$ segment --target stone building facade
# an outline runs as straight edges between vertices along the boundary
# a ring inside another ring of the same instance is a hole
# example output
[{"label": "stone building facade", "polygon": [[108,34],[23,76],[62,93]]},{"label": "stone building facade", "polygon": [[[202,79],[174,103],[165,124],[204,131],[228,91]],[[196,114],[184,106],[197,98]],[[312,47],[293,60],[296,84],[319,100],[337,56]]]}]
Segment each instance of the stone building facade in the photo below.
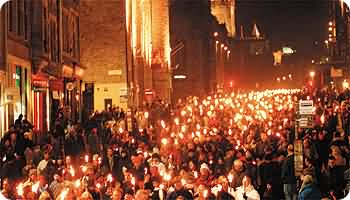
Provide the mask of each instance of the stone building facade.
[{"label": "stone building facade", "polygon": [[[10,0],[1,8],[0,27],[0,75],[0,114],[1,134],[12,124],[19,114],[27,115],[27,117],[34,125],[34,131],[46,131],[50,130],[59,109],[65,112],[66,116],[74,121],[79,120],[80,100],[80,96],[81,90],[79,86],[81,76],[84,70],[79,63],[79,1],[63,0]],[[66,88],[66,84],[71,84],[74,86],[68,90]]]},{"label": "stone building facade", "polygon": [[103,110],[113,106],[120,106],[126,108],[128,103],[127,88],[127,61],[126,52],[127,52],[125,16],[125,3],[121,0],[112,0],[103,2],[87,0],[81,0],[80,24],[81,26],[80,32],[81,42],[81,62],[87,69],[84,75],[84,79],[86,87],[85,95],[84,95],[86,103],[90,112],[94,110]]}]

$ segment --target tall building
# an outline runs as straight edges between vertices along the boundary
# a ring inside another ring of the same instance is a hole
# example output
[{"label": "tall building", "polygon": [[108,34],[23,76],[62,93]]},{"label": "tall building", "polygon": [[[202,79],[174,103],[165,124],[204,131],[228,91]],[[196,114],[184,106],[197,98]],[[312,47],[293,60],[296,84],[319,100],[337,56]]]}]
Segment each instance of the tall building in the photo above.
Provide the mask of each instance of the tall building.
[{"label": "tall building", "polygon": [[32,8],[32,34],[31,36],[32,62],[33,110],[35,111],[33,117],[33,122],[38,130],[48,130],[57,116],[57,111],[62,110],[67,118],[75,122],[81,119],[79,115],[82,106],[81,101],[81,80],[84,69],[80,64],[79,12],[79,1],[63,0],[31,0]]},{"label": "tall building", "polygon": [[21,114],[26,115],[29,120],[33,122],[35,131],[46,131],[50,130],[52,123],[56,116],[59,109],[65,112],[66,116],[74,121],[79,120],[80,98],[80,80],[84,69],[80,66],[79,59],[79,1],[61,0],[11,0],[5,4],[1,10],[0,25],[0,98],[0,132],[3,133],[14,121]]},{"label": "tall building", "polygon": [[318,69],[321,71],[321,84],[327,84],[332,81],[338,86],[342,87],[342,82],[350,73],[350,64],[348,60],[350,59],[349,43],[350,37],[350,20],[349,7],[341,0],[329,1],[329,21],[326,26],[328,30],[328,36],[325,41],[326,46],[328,51],[328,55],[323,59],[321,59],[319,63],[322,66]]},{"label": "tall building", "polygon": [[220,24],[225,24],[225,26],[228,32],[228,36],[231,37],[235,37],[236,35],[235,13],[235,0],[211,0],[211,12],[217,19]]},{"label": "tall building", "polygon": [[172,83],[173,89],[172,96],[173,102],[180,98],[184,98],[191,95],[198,96],[202,96],[210,91],[210,59],[215,59],[215,57],[209,54],[214,52],[215,42],[211,34],[216,30],[212,27],[212,22],[216,21],[210,13],[210,9],[207,1],[187,1],[175,0],[171,3],[170,10],[170,34],[172,50]]},{"label": "tall building", "polygon": [[114,106],[119,106],[125,108],[128,106],[127,81],[127,58],[126,27],[125,2],[120,0],[111,0],[103,2],[87,0],[80,0],[80,16],[81,56],[81,62],[87,68],[84,74],[84,81],[85,87],[84,98],[85,112],[90,113],[96,110],[102,111]]},{"label": "tall building", "polygon": [[0,79],[0,121],[1,133],[4,133],[10,124],[13,124],[14,120],[22,113],[26,115],[31,119],[32,109],[30,105],[32,101],[31,80],[31,50],[30,45],[31,39],[30,14],[29,3],[26,1],[9,1],[1,10],[1,19],[0,17],[1,24],[0,33],[1,37],[0,40],[1,47],[0,62],[1,60],[0,70],[2,71]]},{"label": "tall building", "polygon": [[131,106],[140,106],[144,100],[151,100],[157,98],[170,102],[171,87],[171,80],[170,76],[171,72],[170,52],[169,13],[169,1],[149,0],[140,1],[136,0],[126,0],[126,25],[128,53],[128,67],[129,101]]}]

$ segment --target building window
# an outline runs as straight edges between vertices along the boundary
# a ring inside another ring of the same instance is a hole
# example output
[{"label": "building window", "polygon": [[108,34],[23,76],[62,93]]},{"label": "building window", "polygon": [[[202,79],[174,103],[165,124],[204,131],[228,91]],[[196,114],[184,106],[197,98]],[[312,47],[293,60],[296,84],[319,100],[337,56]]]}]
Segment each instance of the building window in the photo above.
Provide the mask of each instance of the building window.
[{"label": "building window", "polygon": [[63,44],[63,48],[64,52],[69,52],[68,36],[68,16],[65,14],[63,14],[62,24],[62,28]]},{"label": "building window", "polygon": [[49,47],[48,32],[48,15],[47,11],[48,13],[47,7],[44,7],[43,10],[43,44],[44,52],[47,53],[48,53],[49,48],[48,45]]},{"label": "building window", "polygon": [[20,37],[23,33],[23,21],[24,23],[23,16],[24,18],[23,13],[23,0],[17,0],[17,33]]},{"label": "building window", "polygon": [[14,23],[15,25],[14,18],[14,4],[13,0],[11,0],[10,2],[9,0],[8,13],[8,25],[9,23],[8,28],[11,33],[12,32],[14,31]]},{"label": "building window", "polygon": [[57,63],[58,61],[58,44],[57,37],[58,39],[57,34],[57,25],[53,20],[50,25],[51,27],[50,31],[51,31],[50,43],[51,47],[51,59],[52,61]]},{"label": "building window", "polygon": [[28,31],[29,25],[28,27],[29,17],[29,2],[26,0],[24,2],[23,0],[24,6],[24,36],[25,40],[28,40],[28,36],[29,30]]},{"label": "building window", "polygon": [[79,58],[79,18],[77,15],[75,18],[74,28],[73,45],[74,45],[73,48],[73,54],[74,58]]}]

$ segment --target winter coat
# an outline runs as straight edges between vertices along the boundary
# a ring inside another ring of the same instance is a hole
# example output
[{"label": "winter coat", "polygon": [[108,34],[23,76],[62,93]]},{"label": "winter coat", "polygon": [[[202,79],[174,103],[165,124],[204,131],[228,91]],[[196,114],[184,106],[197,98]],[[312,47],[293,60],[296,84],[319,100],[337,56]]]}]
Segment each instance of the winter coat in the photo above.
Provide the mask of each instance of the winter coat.
[{"label": "winter coat", "polygon": [[299,193],[298,200],[319,200],[321,199],[321,195],[320,190],[315,186],[317,185],[312,184],[308,184],[303,187],[302,188]]}]

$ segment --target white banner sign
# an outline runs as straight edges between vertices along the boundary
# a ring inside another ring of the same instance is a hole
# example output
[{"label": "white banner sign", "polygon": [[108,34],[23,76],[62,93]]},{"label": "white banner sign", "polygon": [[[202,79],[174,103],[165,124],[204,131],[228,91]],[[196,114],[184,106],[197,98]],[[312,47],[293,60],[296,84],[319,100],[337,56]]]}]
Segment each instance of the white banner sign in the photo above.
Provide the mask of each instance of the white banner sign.
[{"label": "white banner sign", "polygon": [[300,100],[299,103],[299,114],[304,115],[309,115],[313,114],[313,101],[311,100]]}]

